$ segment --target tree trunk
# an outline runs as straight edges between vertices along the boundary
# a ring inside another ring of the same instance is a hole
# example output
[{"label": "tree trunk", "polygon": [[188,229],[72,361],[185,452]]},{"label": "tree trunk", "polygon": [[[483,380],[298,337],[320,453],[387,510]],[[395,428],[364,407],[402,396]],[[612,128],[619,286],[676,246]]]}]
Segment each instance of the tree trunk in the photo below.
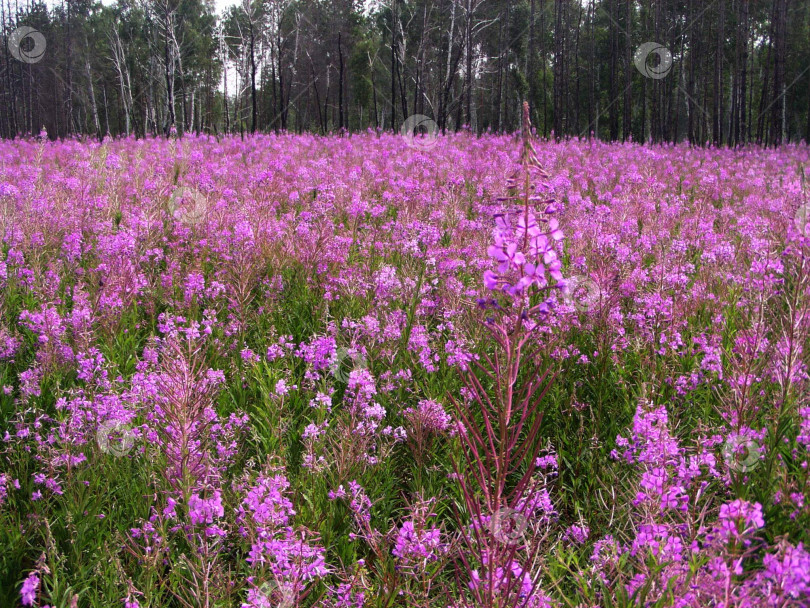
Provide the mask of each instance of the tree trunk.
[{"label": "tree trunk", "polygon": [[632,138],[632,82],[631,78],[632,74],[632,42],[631,38],[632,24],[631,0],[625,0],[625,53],[624,70],[625,76],[624,105],[624,111],[622,133],[622,138],[624,142]]},{"label": "tree trunk", "polygon": [[390,69],[391,79],[391,91],[390,95],[391,113],[391,122],[392,130],[396,133],[397,127],[396,96],[396,75],[397,47],[397,32],[396,21],[398,20],[397,13],[398,4],[396,0],[392,3],[391,16],[391,65]]},{"label": "tree trunk", "polygon": [[722,127],[723,123],[722,116],[722,72],[724,32],[725,8],[725,0],[719,0],[718,10],[717,33],[715,57],[714,100],[713,125],[713,139],[716,146],[722,145],[723,138]]},{"label": "tree trunk", "polygon": [[252,110],[251,133],[255,133],[258,125],[258,108],[257,99],[256,76],[255,45],[255,35],[253,19],[253,15],[250,15],[249,20],[250,24],[249,28],[250,42],[250,56],[251,94]]},{"label": "tree trunk", "polygon": [[472,0],[466,0],[467,13],[466,26],[466,40],[465,44],[466,52],[466,74],[465,78],[466,92],[466,117],[468,126],[472,129],[472,97],[473,93],[472,78],[472,55],[473,51],[472,44],[472,30],[473,18],[472,11],[473,9]]},{"label": "tree trunk", "polygon": [[85,70],[88,83],[88,90],[91,108],[96,134],[100,139],[101,136],[101,130],[98,109],[96,101],[92,76],[92,72],[90,64],[89,55],[85,53]]},{"label": "tree trunk", "polygon": [[170,48],[172,37],[169,32],[173,26],[170,22],[171,15],[169,11],[168,3],[166,2],[164,16],[164,32],[165,42],[164,49],[165,71],[165,76],[167,92],[167,104],[168,118],[166,128],[166,135],[168,135],[171,127],[175,125],[176,117],[175,118],[174,95],[173,63]]},{"label": "tree trunk", "polygon": [[771,142],[774,146],[781,144],[785,135],[784,131],[785,127],[785,79],[784,75],[785,65],[786,30],[787,8],[787,0],[774,0],[774,32],[775,42],[773,85],[773,92],[771,128]]},{"label": "tree trunk", "polygon": [[609,75],[609,127],[610,139],[615,142],[619,137],[619,121],[617,101],[618,97],[618,63],[620,54],[619,47],[619,33],[616,26],[618,22],[618,13],[617,0],[610,0],[609,7],[611,18],[609,40],[610,38]]},{"label": "tree trunk", "polygon": [[742,10],[741,22],[742,26],[742,41],[741,46],[742,50],[741,61],[740,92],[740,140],[745,143],[749,141],[748,124],[746,117],[746,102],[748,51],[748,42],[749,26],[748,22],[749,0],[741,0]]},{"label": "tree trunk", "polygon": [[563,71],[563,0],[557,0],[555,8],[554,56],[553,85],[553,127],[555,138],[559,140],[562,135],[563,127],[562,111],[563,95],[562,91]]},{"label": "tree trunk", "polygon": [[341,32],[338,32],[338,39],[339,63],[339,84],[338,82],[339,89],[338,93],[339,101],[339,125],[338,129],[339,131],[343,129],[345,125],[344,120],[344,67],[343,54],[341,40]]}]

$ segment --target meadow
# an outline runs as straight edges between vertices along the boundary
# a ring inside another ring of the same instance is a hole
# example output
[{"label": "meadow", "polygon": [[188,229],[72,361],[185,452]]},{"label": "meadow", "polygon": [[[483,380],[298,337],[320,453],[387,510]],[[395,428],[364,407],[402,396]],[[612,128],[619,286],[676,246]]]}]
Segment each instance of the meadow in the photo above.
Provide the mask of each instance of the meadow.
[{"label": "meadow", "polygon": [[810,345],[810,195],[803,179],[810,155],[807,145],[727,149],[572,140],[557,143],[514,136],[450,134],[429,140],[369,132],[350,136],[280,135],[48,141],[29,137],[0,144],[0,606],[73,607],[453,607],[806,606],[810,604],[810,405],[807,362]]}]

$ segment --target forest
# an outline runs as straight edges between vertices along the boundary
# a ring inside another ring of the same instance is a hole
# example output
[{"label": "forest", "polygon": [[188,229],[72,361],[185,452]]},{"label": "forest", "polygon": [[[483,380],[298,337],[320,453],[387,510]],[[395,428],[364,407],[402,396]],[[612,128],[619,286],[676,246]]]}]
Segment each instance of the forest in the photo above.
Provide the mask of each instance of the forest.
[{"label": "forest", "polygon": [[89,0],[66,0],[53,4],[7,0],[0,4],[3,44],[0,53],[0,136],[7,138],[46,131],[51,137],[136,135],[182,133],[312,132],[321,134],[375,130],[399,131],[409,115],[425,115],[441,130],[505,133],[519,129],[521,101],[530,103],[532,124],[542,137],[648,142],[680,142],[735,146],[750,143],[769,145],[810,139],[810,3],[793,0],[377,0],[246,0],[218,14],[213,3],[205,0],[117,0],[107,5]]}]

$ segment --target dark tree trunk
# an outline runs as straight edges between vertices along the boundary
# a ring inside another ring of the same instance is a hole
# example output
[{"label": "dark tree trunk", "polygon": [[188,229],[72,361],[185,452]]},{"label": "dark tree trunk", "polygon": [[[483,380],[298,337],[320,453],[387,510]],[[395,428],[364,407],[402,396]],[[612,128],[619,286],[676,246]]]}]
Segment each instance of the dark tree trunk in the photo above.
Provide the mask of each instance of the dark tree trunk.
[{"label": "dark tree trunk", "polygon": [[631,0],[625,0],[625,46],[624,69],[625,79],[624,84],[625,88],[624,93],[624,111],[622,131],[622,138],[625,142],[632,137],[632,82],[631,78],[632,60],[632,43],[631,36],[632,32],[631,7]]},{"label": "dark tree trunk", "polygon": [[748,53],[748,44],[749,26],[748,22],[749,0],[741,0],[742,13],[741,17],[742,33],[742,43],[740,87],[740,141],[747,143],[749,139],[748,124],[746,117],[747,75]]},{"label": "dark tree trunk", "polygon": [[256,76],[255,45],[255,34],[253,20],[251,15],[250,20],[249,36],[250,34],[250,58],[251,96],[252,110],[251,133],[255,133],[258,126],[258,106],[257,99]]},{"label": "dark tree trunk", "polygon": [[557,0],[555,8],[554,60],[553,105],[553,127],[555,138],[559,140],[563,132],[563,33],[563,0]]},{"label": "dark tree trunk", "polygon": [[396,95],[396,80],[397,42],[397,30],[396,23],[397,19],[396,10],[398,6],[396,0],[393,4],[391,12],[391,65],[390,69],[391,79],[391,91],[390,95],[391,115],[391,122],[392,130],[396,132],[397,128]]},{"label": "dark tree trunk", "polygon": [[536,80],[537,76],[536,61],[536,35],[535,30],[536,8],[536,0],[531,0],[530,7],[530,18],[528,36],[527,61],[526,80],[528,84],[528,93],[532,115],[531,117],[533,124],[537,125],[537,87]]},{"label": "dark tree trunk", "polygon": [[618,65],[620,53],[619,48],[619,32],[617,27],[618,19],[617,0],[610,0],[609,4],[610,20],[610,32],[609,36],[610,44],[609,69],[609,85],[608,104],[609,135],[610,139],[614,141],[619,138],[619,118],[617,101],[618,97]]},{"label": "dark tree trunk", "polygon": [[165,6],[164,23],[165,44],[164,49],[165,75],[167,91],[167,96],[168,116],[166,130],[167,135],[176,122],[174,103],[174,81],[172,71],[172,62],[170,50],[171,39],[170,32],[170,27],[173,27],[170,22],[170,16],[168,2]]},{"label": "dark tree trunk", "polygon": [[784,132],[785,90],[785,56],[786,38],[787,0],[774,0],[774,28],[775,44],[773,82],[773,100],[771,108],[772,113],[771,122],[771,133],[770,142],[774,145],[782,144]]},{"label": "dark tree trunk", "polygon": [[723,125],[722,113],[723,105],[722,69],[723,57],[724,28],[725,10],[725,0],[719,0],[718,9],[717,34],[715,57],[714,94],[713,129],[713,138],[715,145],[722,145],[723,137],[722,129]]},{"label": "dark tree trunk", "polygon": [[472,80],[472,55],[473,51],[472,44],[472,29],[473,25],[472,4],[472,0],[466,0],[467,11],[466,28],[466,72],[465,81],[466,95],[466,117],[468,126],[472,129],[472,93],[473,89]]},{"label": "dark tree trunk", "polygon": [[342,130],[346,125],[345,121],[344,106],[344,64],[341,37],[341,32],[338,32],[338,39],[339,63],[339,89],[338,93],[339,103],[339,130]]}]

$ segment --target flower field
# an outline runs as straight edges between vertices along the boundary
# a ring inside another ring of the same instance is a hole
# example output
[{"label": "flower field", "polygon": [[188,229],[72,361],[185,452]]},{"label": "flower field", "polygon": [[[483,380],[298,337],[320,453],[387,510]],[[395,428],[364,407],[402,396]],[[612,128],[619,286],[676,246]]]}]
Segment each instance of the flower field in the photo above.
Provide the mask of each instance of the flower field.
[{"label": "flower field", "polygon": [[353,136],[273,135],[51,142],[15,139],[0,146],[0,606],[102,607],[440,607],[810,606],[810,377],[810,186],[804,178],[810,147],[721,149],[571,141],[557,143],[504,136],[446,135],[429,141],[371,132]]}]

